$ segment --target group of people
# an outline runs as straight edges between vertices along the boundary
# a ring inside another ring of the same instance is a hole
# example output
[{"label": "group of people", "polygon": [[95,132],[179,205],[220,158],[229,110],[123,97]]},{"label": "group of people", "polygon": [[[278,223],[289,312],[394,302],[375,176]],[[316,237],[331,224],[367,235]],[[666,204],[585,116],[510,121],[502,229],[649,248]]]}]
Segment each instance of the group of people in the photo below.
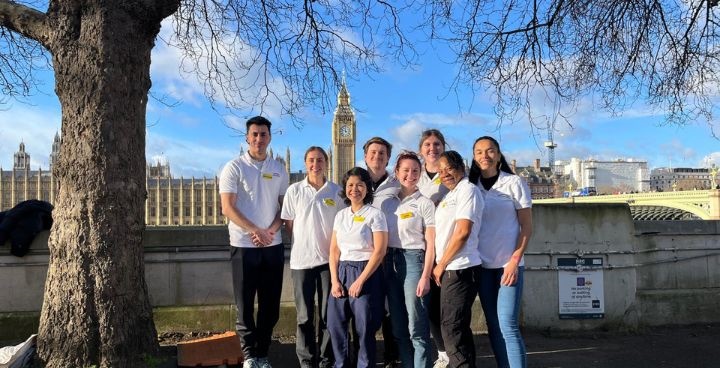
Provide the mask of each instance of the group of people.
[{"label": "group of people", "polygon": [[[388,171],[393,146],[383,138],[373,137],[363,145],[366,168],[354,167],[344,174],[341,184],[327,180],[328,155],[321,147],[310,146],[305,153],[306,179],[288,186],[288,178],[283,166],[266,154],[271,138],[271,122],[260,115],[246,121],[248,152],[226,164],[219,179],[223,214],[229,219],[233,284],[238,313],[236,326],[247,368],[271,367],[267,357],[273,328],[278,319],[284,259],[280,230],[283,225],[292,236],[290,262],[297,315],[297,356],[301,367],[373,367],[376,362],[376,333],[381,327],[392,334],[385,339],[395,345],[401,367],[475,367],[475,349],[471,327],[472,306],[478,294],[485,315],[491,345],[498,367],[526,367],[526,353],[519,327],[519,313],[523,282],[523,256],[532,232],[531,197],[527,184],[511,171],[494,137],[478,137],[473,146],[473,161],[468,171],[459,152],[447,150],[443,134],[434,128],[421,133],[418,154],[405,150],[397,156],[392,171]],[[437,349],[437,358],[433,364],[432,338]]]}]

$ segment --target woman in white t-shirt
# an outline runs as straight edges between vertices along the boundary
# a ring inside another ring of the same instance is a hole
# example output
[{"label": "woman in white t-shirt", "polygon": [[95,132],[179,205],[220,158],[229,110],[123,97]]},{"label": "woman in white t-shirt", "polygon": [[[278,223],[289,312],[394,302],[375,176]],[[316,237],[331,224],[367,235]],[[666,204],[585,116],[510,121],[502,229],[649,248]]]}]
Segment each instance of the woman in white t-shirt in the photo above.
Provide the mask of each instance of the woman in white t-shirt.
[{"label": "woman in white t-shirt", "polygon": [[393,334],[398,347],[398,352],[404,368],[429,368],[431,363],[430,356],[430,333],[427,309],[428,305],[432,271],[434,265],[435,207],[431,200],[421,194],[417,186],[421,168],[420,160],[416,153],[404,151],[398,155],[394,173],[400,187],[398,194],[392,199],[396,204],[393,216],[385,216],[390,221],[396,221],[396,226],[389,226],[391,233],[384,265],[387,295]]},{"label": "woman in white t-shirt", "polygon": [[444,136],[438,129],[429,129],[422,132],[419,145],[419,154],[421,155],[423,163],[421,169],[418,185],[419,191],[426,197],[430,199],[437,205],[448,190],[441,182],[438,167],[440,155],[445,151],[446,145]]},{"label": "woman in white t-shirt", "polygon": [[[290,266],[293,285],[297,321],[296,344],[296,352],[301,367],[329,367],[332,363],[332,349],[327,328],[327,307],[330,287],[329,250],[334,220],[338,211],[344,207],[340,195],[341,187],[325,178],[328,156],[322,147],[312,146],[307,149],[304,158],[307,174],[305,179],[289,186],[283,201],[281,217],[285,222],[286,230],[292,234],[292,245],[290,257]],[[316,324],[316,298],[318,307]]]},{"label": "woman in white t-shirt", "polygon": [[[436,206],[449,190],[442,184],[438,170],[438,165],[440,156],[445,150],[447,146],[444,136],[438,129],[429,129],[422,132],[419,143],[419,152],[423,162],[421,167],[420,178],[418,184],[418,188],[421,194],[430,199]],[[441,332],[440,315],[440,289],[436,284],[431,282],[431,289],[429,295],[428,308],[427,306],[431,333],[437,349],[437,359],[432,368],[446,368],[449,359],[445,349],[444,343]]]},{"label": "woman in white t-shirt", "polygon": [[513,173],[501,152],[499,144],[493,137],[485,136],[477,139],[473,147],[473,160],[470,172],[470,181],[476,184],[480,189],[485,202],[485,210],[480,231],[480,253],[482,261],[480,296],[488,327],[488,334],[498,367],[527,367],[525,346],[519,328],[519,315],[523,283],[524,266],[523,255],[532,233],[532,201],[529,188],[523,179]]},{"label": "woman in white t-shirt", "polygon": [[472,318],[472,306],[478,291],[481,263],[478,245],[478,235],[482,220],[483,202],[479,189],[468,181],[465,175],[465,166],[462,158],[456,151],[446,151],[440,157],[439,170],[443,184],[450,190],[438,205],[435,213],[436,235],[436,265],[433,271],[433,278],[441,287],[441,331],[449,359],[449,367],[475,367],[475,350],[472,331],[470,325]]},{"label": "woman in white t-shirt", "polygon": [[349,324],[351,320],[357,333],[359,344],[357,355],[357,367],[375,367],[376,346],[375,333],[380,327],[384,313],[384,295],[383,276],[381,264],[386,251],[388,234],[385,216],[381,211],[371,206],[373,201],[372,180],[369,173],[363,168],[356,167],[351,169],[344,175],[342,196],[348,207],[338,212],[335,218],[330,247],[331,298],[328,303],[328,327],[336,363],[335,367],[350,367]]}]

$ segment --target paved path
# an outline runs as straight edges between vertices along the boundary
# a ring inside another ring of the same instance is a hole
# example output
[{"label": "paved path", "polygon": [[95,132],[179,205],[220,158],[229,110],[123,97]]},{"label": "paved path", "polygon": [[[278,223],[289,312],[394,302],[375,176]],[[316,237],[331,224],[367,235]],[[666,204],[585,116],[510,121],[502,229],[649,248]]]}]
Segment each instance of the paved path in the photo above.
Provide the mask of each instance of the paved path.
[{"label": "paved path", "polygon": [[[720,367],[720,323],[688,326],[647,328],[639,333],[631,334],[622,334],[606,332],[563,333],[524,332],[528,353],[528,368],[649,368]],[[270,355],[271,362],[275,368],[298,368],[293,342],[274,341],[271,346]],[[486,335],[476,335],[476,346],[478,354],[477,368],[496,367]],[[382,357],[382,342],[378,342],[379,357]]]}]

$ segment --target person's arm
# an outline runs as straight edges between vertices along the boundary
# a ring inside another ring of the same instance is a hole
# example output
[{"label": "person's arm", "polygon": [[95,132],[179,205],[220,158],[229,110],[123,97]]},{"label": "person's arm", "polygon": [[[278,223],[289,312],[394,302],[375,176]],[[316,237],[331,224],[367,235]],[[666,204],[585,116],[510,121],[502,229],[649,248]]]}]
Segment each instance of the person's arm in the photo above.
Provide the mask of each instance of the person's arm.
[{"label": "person's arm", "polygon": [[283,202],[283,197],[282,195],[278,197],[278,203],[279,205],[272,223],[267,229],[262,229],[265,231],[258,232],[258,234],[253,236],[253,241],[260,244],[264,246],[268,246],[272,244],[275,234],[279,231],[281,226],[283,222],[281,218],[281,210]]},{"label": "person's arm", "polygon": [[292,240],[293,228],[294,224],[294,220],[285,220],[284,223],[285,228],[287,232],[291,237]]},{"label": "person's arm", "polygon": [[517,214],[520,230],[516,243],[516,247],[510,259],[505,266],[501,281],[501,285],[506,286],[514,285],[517,281],[517,269],[527,247],[532,233],[532,211],[530,207],[517,210]]},{"label": "person's arm", "polygon": [[344,293],[342,285],[339,280],[338,275],[338,267],[339,263],[340,251],[337,242],[336,231],[333,231],[331,241],[329,252],[329,265],[331,280],[331,290],[330,292],[333,297],[338,298],[343,297]]},{"label": "person's arm", "polygon": [[360,294],[365,281],[371,276],[382,263],[386,252],[388,237],[388,231],[373,231],[373,251],[367,264],[361,273],[348,289],[348,295],[352,297],[358,297]]},{"label": "person's arm", "polygon": [[425,231],[425,241],[426,245],[425,256],[425,260],[422,274],[417,286],[416,294],[419,298],[425,295],[430,291],[430,284],[433,272],[433,268],[435,259],[435,226],[427,227]]},{"label": "person's arm", "polygon": [[440,285],[442,275],[448,265],[456,255],[464,246],[471,232],[473,222],[468,219],[459,219],[455,221],[455,227],[442,258],[438,263],[433,270],[433,277],[438,285]]},{"label": "person's arm", "polygon": [[[272,240],[272,236],[268,233],[267,229],[263,229],[259,227],[246,217],[235,205],[237,198],[237,193],[221,193],[221,205],[222,213],[227,219],[251,234],[255,245],[261,246],[269,244]],[[279,214],[275,217],[279,217]]]}]

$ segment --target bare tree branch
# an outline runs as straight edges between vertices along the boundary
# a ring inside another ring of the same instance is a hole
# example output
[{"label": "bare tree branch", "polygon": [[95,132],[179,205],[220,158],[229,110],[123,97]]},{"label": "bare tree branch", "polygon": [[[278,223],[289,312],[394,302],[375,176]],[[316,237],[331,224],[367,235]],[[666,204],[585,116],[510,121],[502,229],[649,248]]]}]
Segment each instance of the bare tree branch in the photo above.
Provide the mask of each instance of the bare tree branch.
[{"label": "bare tree branch", "polygon": [[504,118],[512,119],[532,117],[537,90],[544,90],[550,98],[571,109],[583,98],[597,96],[596,106],[617,113],[640,99],[666,113],[666,123],[684,124],[699,118],[711,120],[713,115],[713,100],[718,94],[718,70],[720,63],[715,1],[649,0],[628,1],[612,0],[591,2],[576,0],[511,0],[491,1],[475,0],[467,2],[434,1],[432,37],[452,44],[457,54],[456,63],[461,67],[455,86],[469,85],[476,89],[493,88],[497,114]]},{"label": "bare tree branch", "polygon": [[24,37],[37,41],[44,45],[47,45],[48,33],[45,14],[36,10],[10,0],[0,0],[0,26],[4,27],[10,30],[18,33]]},{"label": "bare tree branch", "polygon": [[347,71],[349,78],[360,78],[382,70],[383,56],[390,56],[402,65],[409,65],[417,58],[413,46],[407,39],[400,21],[400,13],[404,7],[382,1],[368,0],[349,2],[336,2],[328,0],[301,1],[279,0],[264,0],[256,2],[208,0],[201,2],[184,0],[173,18],[174,33],[166,42],[184,51],[183,69],[197,75],[211,102],[218,107],[238,111],[269,111],[294,117],[304,106],[315,105],[326,111],[332,107],[341,79],[341,71]]}]

